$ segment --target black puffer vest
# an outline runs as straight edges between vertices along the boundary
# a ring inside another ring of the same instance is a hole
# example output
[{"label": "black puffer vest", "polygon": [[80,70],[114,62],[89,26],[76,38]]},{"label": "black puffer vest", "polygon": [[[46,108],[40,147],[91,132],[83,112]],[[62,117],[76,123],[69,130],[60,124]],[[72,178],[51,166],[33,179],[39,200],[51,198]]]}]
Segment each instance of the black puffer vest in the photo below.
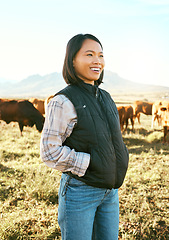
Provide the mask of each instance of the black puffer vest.
[{"label": "black puffer vest", "polygon": [[69,85],[58,93],[56,94],[64,94],[73,104],[77,114],[77,123],[74,128],[72,133],[63,144],[78,152],[85,152],[90,154],[90,163],[88,169],[83,177],[79,177],[70,173],[69,174],[73,177],[86,183],[87,184],[95,187],[112,189],[113,188],[118,188],[122,185],[127,170],[129,157],[127,149],[123,141],[120,128],[118,112],[116,106],[109,93],[95,86],[81,82],[77,85]]}]

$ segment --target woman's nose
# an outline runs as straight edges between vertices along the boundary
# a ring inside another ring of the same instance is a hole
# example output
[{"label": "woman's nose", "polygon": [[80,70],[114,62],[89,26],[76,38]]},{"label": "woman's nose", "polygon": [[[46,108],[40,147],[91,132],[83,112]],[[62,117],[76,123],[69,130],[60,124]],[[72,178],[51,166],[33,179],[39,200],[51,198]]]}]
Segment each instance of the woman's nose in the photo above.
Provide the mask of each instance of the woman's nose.
[{"label": "woman's nose", "polygon": [[93,62],[96,64],[100,64],[101,62],[100,58],[96,56],[95,58],[94,56]]}]

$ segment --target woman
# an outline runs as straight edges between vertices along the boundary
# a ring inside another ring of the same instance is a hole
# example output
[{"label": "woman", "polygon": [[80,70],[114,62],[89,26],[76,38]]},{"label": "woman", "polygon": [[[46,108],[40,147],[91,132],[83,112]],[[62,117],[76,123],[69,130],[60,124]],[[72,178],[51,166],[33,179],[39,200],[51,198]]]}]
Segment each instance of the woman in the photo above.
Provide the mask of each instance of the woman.
[{"label": "woman", "polygon": [[118,112],[114,102],[109,94],[98,87],[102,82],[105,62],[104,61],[103,48],[99,40],[91,34],[78,34],[68,41],[63,70],[63,76],[68,86],[55,95],[48,105],[45,122],[41,139],[41,158],[48,166],[56,169],[62,172],[59,193],[58,221],[61,229],[62,240],[89,240],[93,239],[100,240],[114,240],[118,239],[119,218],[119,209],[118,188],[122,185],[128,166],[128,152],[121,135]]}]

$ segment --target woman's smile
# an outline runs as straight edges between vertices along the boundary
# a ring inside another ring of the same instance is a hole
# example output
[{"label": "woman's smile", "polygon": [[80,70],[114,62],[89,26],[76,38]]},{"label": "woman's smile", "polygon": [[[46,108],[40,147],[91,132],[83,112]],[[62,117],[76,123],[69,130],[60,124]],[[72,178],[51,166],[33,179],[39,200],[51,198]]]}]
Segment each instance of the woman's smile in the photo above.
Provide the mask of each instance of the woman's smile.
[{"label": "woman's smile", "polygon": [[94,72],[99,74],[101,70],[101,68],[98,68],[94,67],[90,69],[93,71],[94,71]]}]

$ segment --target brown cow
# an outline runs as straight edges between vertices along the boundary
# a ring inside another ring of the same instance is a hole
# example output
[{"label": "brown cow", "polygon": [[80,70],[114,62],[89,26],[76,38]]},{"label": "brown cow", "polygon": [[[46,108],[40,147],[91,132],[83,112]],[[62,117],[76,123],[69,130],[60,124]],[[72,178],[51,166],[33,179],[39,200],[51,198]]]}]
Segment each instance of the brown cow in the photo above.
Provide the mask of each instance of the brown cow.
[{"label": "brown cow", "polygon": [[162,141],[166,142],[167,135],[169,131],[169,101],[164,101],[160,102],[163,104],[160,107],[158,114],[160,115],[161,123],[163,127],[164,133],[164,140]]},{"label": "brown cow", "polygon": [[43,99],[31,98],[30,97],[29,102],[31,102],[34,106],[42,115],[45,114],[45,101]]},{"label": "brown cow", "polygon": [[152,115],[152,107],[153,103],[140,101],[135,101],[133,104],[133,110],[134,118],[137,118],[139,123],[140,123],[140,113],[142,113],[148,115]]},{"label": "brown cow", "polygon": [[[123,131],[127,130],[128,124],[128,123],[129,118],[132,126],[132,130],[134,130],[134,126],[133,111],[133,107],[131,106],[121,106],[117,107],[119,114],[120,123],[121,131]],[[125,129],[123,129],[124,127],[125,124]]]},{"label": "brown cow", "polygon": [[122,106],[118,106],[117,108],[118,110],[120,123],[121,131],[123,131],[124,120],[125,114],[125,108]]},{"label": "brown cow", "polygon": [[0,105],[0,120],[2,120],[6,122],[8,124],[13,121],[14,122],[18,122],[21,134],[22,135],[23,128],[24,126],[28,126],[33,127],[35,124],[38,131],[41,132],[43,127],[44,122],[44,118],[40,112],[34,107],[32,103],[27,100],[20,100],[18,101],[14,100],[12,100],[10,101],[1,102]]},{"label": "brown cow", "polygon": [[125,129],[126,130],[127,130],[128,124],[128,122],[129,118],[132,126],[132,130],[134,130],[134,122],[133,107],[131,106],[125,106],[124,109],[125,107],[125,112],[124,123],[126,124]]}]

